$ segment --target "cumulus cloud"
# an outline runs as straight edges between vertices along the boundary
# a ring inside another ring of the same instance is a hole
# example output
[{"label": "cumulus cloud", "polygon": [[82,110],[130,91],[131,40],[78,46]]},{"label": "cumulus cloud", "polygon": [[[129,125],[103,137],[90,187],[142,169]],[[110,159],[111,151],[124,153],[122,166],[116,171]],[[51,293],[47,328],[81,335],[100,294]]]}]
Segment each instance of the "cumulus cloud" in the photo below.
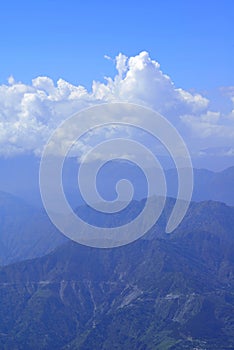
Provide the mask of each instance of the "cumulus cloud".
[{"label": "cumulus cloud", "polygon": [[[8,84],[0,85],[0,155],[11,155],[21,153],[31,153],[40,154],[48,138],[56,127],[69,116],[82,109],[99,103],[115,101],[128,101],[151,107],[165,116],[184,133],[183,136],[194,137],[202,146],[205,139],[212,139],[213,144],[218,137],[220,144],[234,139],[234,107],[228,116],[224,116],[218,111],[209,111],[209,100],[205,97],[198,93],[192,93],[176,86],[168,75],[163,73],[158,62],[150,58],[148,52],[142,52],[136,56],[128,57],[120,53],[114,60],[117,72],[115,77],[105,77],[105,83],[94,81],[90,92],[83,86],[76,86],[60,78],[56,83],[48,77],[36,77],[29,85],[15,81],[13,77],[9,77]],[[228,92],[234,106],[234,89],[229,88]],[[106,133],[106,137],[114,132],[110,130]],[[83,149],[84,143],[78,146]]]},{"label": "cumulus cloud", "polygon": [[187,112],[199,112],[208,107],[209,100],[199,94],[192,94],[180,88],[176,88],[170,77],[164,74],[160,69],[159,63],[154,60],[152,60],[147,52],[141,52],[139,55],[128,58],[123,54],[119,54],[116,58],[116,68],[118,73],[114,79],[110,78],[106,78],[106,83],[94,82],[92,94],[98,99],[106,101],[119,100],[137,103],[151,107],[162,113],[166,113],[168,117],[186,113]]},{"label": "cumulus cloud", "polygon": [[233,157],[234,141],[234,120],[230,120],[230,114],[226,115],[223,115],[219,112],[215,112],[207,111],[206,113],[199,116],[190,115],[182,116],[181,118],[183,122],[186,127],[184,133],[185,134],[184,138],[187,139],[187,143],[190,147],[191,153],[196,156],[205,156],[203,155],[215,156],[215,155],[219,156],[223,155]]}]

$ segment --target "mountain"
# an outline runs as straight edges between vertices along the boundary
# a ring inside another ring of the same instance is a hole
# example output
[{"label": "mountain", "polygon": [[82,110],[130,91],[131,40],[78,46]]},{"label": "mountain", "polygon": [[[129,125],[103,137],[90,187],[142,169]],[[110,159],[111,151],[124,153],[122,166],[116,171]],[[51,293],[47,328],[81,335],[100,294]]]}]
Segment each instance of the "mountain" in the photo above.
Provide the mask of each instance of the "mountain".
[{"label": "mountain", "polygon": [[[224,202],[229,205],[234,206],[234,166],[226,169],[220,172],[214,172],[204,169],[194,169],[194,183],[193,200],[198,201],[211,200]],[[177,177],[175,168],[167,171],[166,172],[167,183],[169,187],[168,191],[169,196],[176,197],[177,189]]]},{"label": "mountain", "polygon": [[164,233],[165,223],[175,201],[169,199],[159,222],[145,237],[129,245],[113,249],[98,249],[86,247],[69,241],[46,256],[9,265],[0,269],[0,349],[49,350],[85,350],[96,349],[107,350],[111,349],[126,350],[156,349],[160,350],[199,349],[225,350],[234,349],[234,209],[222,203],[214,202],[191,203],[189,210],[184,220],[174,233],[169,235]]},{"label": "mountain", "polygon": [[4,192],[9,193],[35,206],[41,206],[41,200],[39,188],[39,172],[40,158],[30,155],[21,155],[19,156],[11,157],[7,158],[3,157],[0,157],[0,166],[1,170],[0,175],[0,191]]},{"label": "mountain", "polygon": [[[39,187],[39,173],[40,159],[30,155],[25,155],[9,158],[0,158],[0,191],[8,192],[16,196],[21,198],[27,202],[41,208],[42,206]],[[218,172],[203,169],[194,169],[194,187],[193,200],[197,201],[210,200],[217,200],[234,206],[234,166]],[[135,191],[134,199],[139,200],[146,197],[146,183],[143,173],[134,164],[121,160],[109,162],[104,166],[97,180],[97,188],[104,197],[108,199],[114,199],[116,194],[115,189],[116,181],[126,176],[133,184]],[[63,182],[65,193],[69,201],[74,208],[83,204],[80,193],[77,188],[77,174],[79,166],[75,158],[67,158],[64,164],[63,175]],[[177,192],[177,174],[176,169],[165,170],[165,176],[167,181],[168,191],[167,196],[176,198]],[[158,179],[156,175],[155,181]],[[53,183],[53,178],[50,182]]]},{"label": "mountain", "polygon": [[0,265],[5,265],[12,262],[41,256],[51,251],[56,247],[64,242],[65,242],[65,237],[58,232],[52,224],[44,211],[33,207],[26,203],[21,199],[9,194],[0,191]]}]

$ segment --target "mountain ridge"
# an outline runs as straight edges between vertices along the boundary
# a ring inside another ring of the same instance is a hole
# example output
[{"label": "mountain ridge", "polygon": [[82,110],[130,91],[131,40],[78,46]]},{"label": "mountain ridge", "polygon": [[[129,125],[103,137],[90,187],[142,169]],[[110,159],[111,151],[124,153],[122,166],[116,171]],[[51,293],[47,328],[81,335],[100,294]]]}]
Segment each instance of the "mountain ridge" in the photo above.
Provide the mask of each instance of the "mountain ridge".
[{"label": "mountain ridge", "polygon": [[[42,208],[42,205],[39,186],[39,173],[40,159],[32,156],[20,156],[7,159],[0,158],[0,165],[1,169],[0,176],[0,191],[11,193],[38,207]],[[234,179],[234,166],[218,171],[213,171],[200,168],[194,168],[194,177],[195,181],[193,199],[195,201],[207,200],[211,199],[225,202],[229,205],[234,205],[234,189],[233,185]],[[135,195],[135,199],[139,200],[146,197],[145,186],[142,185],[142,178],[139,171],[134,166],[122,161],[120,162],[113,162],[105,167],[102,172],[103,180],[98,182],[100,193],[106,198],[113,198],[115,195],[115,180],[123,175],[129,174],[138,191]],[[78,163],[75,158],[70,158],[65,163],[63,171],[64,190],[70,203],[74,208],[82,204],[79,191],[77,189],[77,181]],[[164,170],[167,181],[168,189],[167,196],[176,198],[177,194],[177,176],[176,169],[171,169],[166,167]]]},{"label": "mountain ridge", "polygon": [[95,349],[171,349],[204,349],[221,350],[232,349],[234,345],[234,262],[233,258],[234,240],[234,208],[217,202],[192,203],[185,219],[173,234],[164,234],[164,226],[174,200],[168,200],[168,208],[161,220],[147,236],[129,245],[112,249],[101,249],[86,247],[69,241],[44,257],[12,264],[0,269],[0,344],[2,349],[64,349],[84,350]]}]

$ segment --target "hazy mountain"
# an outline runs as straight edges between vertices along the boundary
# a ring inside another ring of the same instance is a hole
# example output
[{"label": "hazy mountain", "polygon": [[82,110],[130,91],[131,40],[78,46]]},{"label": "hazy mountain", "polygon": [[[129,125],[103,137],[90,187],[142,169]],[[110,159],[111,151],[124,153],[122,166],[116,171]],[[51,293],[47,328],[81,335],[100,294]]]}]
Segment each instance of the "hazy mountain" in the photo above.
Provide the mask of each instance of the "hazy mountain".
[{"label": "hazy mountain", "polygon": [[18,263],[0,269],[0,349],[51,349],[72,349],[76,350],[105,349],[137,349],[204,349],[221,350],[234,349],[234,208],[215,202],[192,203],[184,221],[172,235],[164,235],[164,226],[174,201],[169,199],[160,221],[145,238],[126,246],[113,249],[93,249],[69,242],[48,255],[41,258]]},{"label": "hazy mountain", "polygon": [[57,231],[50,221],[46,213],[29,205],[22,200],[16,197],[0,191],[0,265],[6,264],[14,261],[27,259],[44,255],[52,250],[60,244],[65,241],[65,237]]},{"label": "hazy mountain", "polygon": [[[33,156],[19,156],[11,158],[0,158],[0,191],[8,192],[20,197],[29,203],[42,208],[39,186],[39,171],[40,159]],[[224,202],[230,205],[234,205],[234,166],[219,172],[202,169],[194,169],[194,187],[193,200],[197,201],[206,200],[216,200]],[[97,185],[98,189],[103,196],[108,199],[114,199],[116,194],[115,189],[116,181],[126,176],[132,183],[135,189],[134,199],[138,200],[146,197],[146,183],[143,173],[135,165],[122,161],[112,162],[108,163],[102,170],[97,180]],[[77,188],[77,180],[78,164],[76,158],[70,158],[65,161],[63,176],[63,182],[66,195],[69,201],[74,208],[84,203]],[[167,181],[168,191],[167,195],[170,197],[176,197],[177,193],[177,174],[175,169],[164,170]],[[157,183],[157,176],[155,176],[155,183]]]},{"label": "hazy mountain", "polygon": [[[194,185],[193,200],[197,201],[212,200],[224,202],[229,205],[234,206],[234,166],[224,170],[220,172],[213,172],[208,170],[202,169],[194,169]],[[176,171],[172,169],[166,172],[167,182],[169,189],[169,195],[175,198],[177,191],[177,178]]]}]

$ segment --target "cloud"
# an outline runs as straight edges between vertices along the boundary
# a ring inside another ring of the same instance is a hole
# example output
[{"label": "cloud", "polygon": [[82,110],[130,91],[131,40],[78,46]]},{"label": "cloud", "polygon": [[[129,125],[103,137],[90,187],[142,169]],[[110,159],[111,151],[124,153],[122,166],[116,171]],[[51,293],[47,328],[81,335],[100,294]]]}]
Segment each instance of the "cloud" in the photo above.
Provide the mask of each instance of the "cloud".
[{"label": "cloud", "polygon": [[93,95],[98,99],[106,101],[119,100],[138,103],[144,105],[146,105],[155,109],[159,112],[170,116],[174,116],[188,112],[199,112],[208,107],[209,100],[199,94],[192,94],[180,88],[175,88],[174,84],[170,78],[161,71],[159,63],[154,60],[152,60],[147,52],[141,52],[139,55],[128,58],[123,54],[119,54],[116,58],[116,68],[118,73],[114,79],[110,78],[106,78],[106,83],[94,82],[93,85]]},{"label": "cloud", "polygon": [[218,155],[217,156],[223,155],[233,157],[234,141],[234,118],[232,121],[230,114],[224,115],[219,112],[207,111],[206,113],[199,116],[190,115],[186,115],[181,117],[185,127],[184,133],[184,137],[187,141],[190,147],[191,153],[196,156],[205,154],[212,156]]},{"label": "cloud", "polygon": [[[117,72],[115,77],[106,77],[104,84],[94,80],[91,91],[80,85],[76,86],[60,78],[56,83],[48,77],[37,77],[28,85],[20,82],[16,82],[13,77],[9,77],[8,84],[0,85],[0,154],[7,156],[22,153],[31,153],[40,154],[44,145],[55,128],[64,120],[79,110],[99,103],[115,101],[128,101],[151,107],[165,116],[176,126],[189,144],[191,138],[196,146],[201,145],[202,148],[207,141],[207,146],[214,144],[218,140],[219,144],[233,143],[234,135],[234,108],[225,116],[218,111],[209,111],[209,100],[205,97],[198,93],[192,93],[176,86],[170,77],[162,72],[158,62],[150,58],[149,54],[145,51],[133,57],[128,57],[120,53],[114,60]],[[234,89],[230,87],[226,90],[234,105]],[[105,134],[105,138],[115,131],[109,129]],[[80,143],[80,149],[85,149],[85,144]]]}]

